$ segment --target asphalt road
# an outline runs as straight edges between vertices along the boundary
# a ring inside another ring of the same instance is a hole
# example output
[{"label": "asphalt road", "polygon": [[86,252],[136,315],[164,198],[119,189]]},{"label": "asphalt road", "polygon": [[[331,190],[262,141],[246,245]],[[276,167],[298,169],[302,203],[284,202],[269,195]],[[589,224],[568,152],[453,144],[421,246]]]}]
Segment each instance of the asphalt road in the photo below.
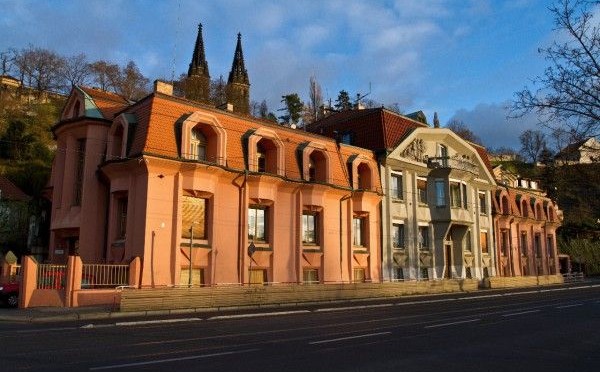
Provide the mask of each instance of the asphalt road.
[{"label": "asphalt road", "polygon": [[335,308],[320,307],[283,314],[267,314],[260,316],[243,314],[205,317],[77,324],[31,325],[19,327],[6,324],[0,324],[0,371],[50,370],[58,371],[388,371],[600,371],[600,287],[587,287],[508,294],[496,293],[457,296],[409,301],[392,301],[383,303]]}]

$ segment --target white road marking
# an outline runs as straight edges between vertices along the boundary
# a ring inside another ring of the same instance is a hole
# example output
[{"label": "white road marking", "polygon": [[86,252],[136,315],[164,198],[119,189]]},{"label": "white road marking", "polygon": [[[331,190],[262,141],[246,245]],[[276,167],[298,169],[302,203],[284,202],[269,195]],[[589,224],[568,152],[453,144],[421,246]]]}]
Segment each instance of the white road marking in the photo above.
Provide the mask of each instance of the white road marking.
[{"label": "white road marking", "polygon": [[584,303],[580,303],[578,304],[564,305],[560,306],[556,306],[556,309],[561,309],[575,307],[584,305],[582,304]]},{"label": "white road marking", "polygon": [[479,319],[474,319],[459,321],[446,323],[431,325],[423,327],[425,328],[435,328],[453,325],[462,324],[467,323],[480,321],[481,319],[477,318]]},{"label": "white road marking", "polygon": [[541,310],[529,310],[527,311],[523,311],[514,313],[504,314],[503,313],[502,317],[508,317],[527,314],[534,313],[536,313],[540,311]]},{"label": "white road marking", "polygon": [[77,327],[61,327],[59,328],[46,328],[27,330],[19,330],[15,332],[20,333],[34,333],[51,332],[55,332],[64,331],[75,330],[79,328]]},{"label": "white road marking", "polygon": [[309,313],[311,310],[298,310],[296,311],[286,311],[278,312],[260,313],[242,314],[228,315],[214,316],[207,319],[208,320],[213,320],[234,319],[260,317],[286,315],[305,313]]},{"label": "white road marking", "polygon": [[373,308],[390,307],[398,304],[393,304],[389,303],[389,304],[364,305],[352,306],[342,307],[322,308],[314,310],[314,312],[328,312],[337,311],[356,310]]},{"label": "white road marking", "polygon": [[203,319],[199,318],[181,318],[177,319],[170,319],[156,320],[140,321],[122,322],[118,322],[114,324],[117,326],[131,326],[146,325],[157,324],[174,323],[189,322],[200,321]]},{"label": "white road marking", "polygon": [[319,344],[328,343],[347,340],[354,339],[362,338],[371,337],[382,335],[391,334],[391,332],[380,332],[378,333],[365,334],[361,335],[344,337],[326,340],[317,341],[309,342],[309,344]]},{"label": "white road marking", "polygon": [[212,357],[229,355],[247,353],[257,351],[260,349],[248,349],[246,350],[233,351],[201,355],[184,357],[177,358],[173,358],[149,361],[145,362],[141,362],[122,364],[97,367],[90,368],[89,371],[102,370],[124,368],[156,364],[174,362],[179,361],[199,359]]}]

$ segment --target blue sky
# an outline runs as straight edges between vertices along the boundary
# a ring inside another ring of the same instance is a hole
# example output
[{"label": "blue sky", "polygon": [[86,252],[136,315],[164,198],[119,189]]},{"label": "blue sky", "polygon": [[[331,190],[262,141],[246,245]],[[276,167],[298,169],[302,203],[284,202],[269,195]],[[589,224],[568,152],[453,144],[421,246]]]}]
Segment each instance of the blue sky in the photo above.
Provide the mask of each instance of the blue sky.
[{"label": "blue sky", "polygon": [[187,71],[199,22],[204,25],[204,39],[211,77],[226,76],[231,66],[237,33],[242,32],[244,54],[251,84],[251,99],[258,101],[266,99],[272,111],[280,108],[281,95],[296,92],[307,100],[309,76],[314,75],[321,84],[325,97],[334,100],[340,90],[345,89],[353,96],[371,91],[369,98],[385,104],[397,103],[405,113],[423,110],[431,121],[436,110],[443,125],[453,119],[463,120],[489,147],[507,146],[519,148],[518,136],[523,130],[536,127],[536,119],[531,116],[516,120],[507,120],[505,107],[513,97],[514,92],[528,84],[531,78],[542,73],[546,63],[537,51],[538,47],[548,45],[555,36],[548,0],[493,1],[489,0],[436,0],[356,1],[350,0],[212,1],[105,0],[67,1],[0,0],[0,50],[25,47],[30,44],[54,50],[66,56],[83,52],[92,60],[104,59],[122,64],[134,60],[145,75],[152,78],[177,76]]}]

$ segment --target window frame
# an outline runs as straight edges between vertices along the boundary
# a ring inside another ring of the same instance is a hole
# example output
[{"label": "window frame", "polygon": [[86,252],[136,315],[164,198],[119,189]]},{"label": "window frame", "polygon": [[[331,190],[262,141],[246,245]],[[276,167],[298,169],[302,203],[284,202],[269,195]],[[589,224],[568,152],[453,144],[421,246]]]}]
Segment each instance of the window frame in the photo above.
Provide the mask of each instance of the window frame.
[{"label": "window frame", "polygon": [[399,200],[404,200],[403,174],[402,172],[392,171],[390,178],[390,192],[392,199]]},{"label": "window frame", "polygon": [[489,254],[490,252],[489,235],[489,231],[481,228],[480,233],[480,245],[481,253],[484,254]]},{"label": "window frame", "polygon": [[[320,223],[321,221],[320,212],[316,211],[312,211],[304,210],[301,217],[302,233],[302,242],[303,246],[307,246],[316,247],[320,246]],[[310,218],[312,216],[313,237],[313,241],[309,241],[306,237],[308,232],[307,228]]]},{"label": "window frame", "polygon": [[482,215],[486,215],[488,214],[487,209],[488,211],[487,204],[487,192],[485,191],[478,191],[478,196],[479,214]]},{"label": "window frame", "polygon": [[[425,206],[428,205],[428,196],[427,194],[428,182],[426,177],[417,177],[416,180],[417,185],[416,190],[417,188],[417,193],[418,203]],[[424,188],[420,186],[420,182],[422,186],[424,183]]]},{"label": "window frame", "polygon": [[[430,251],[430,248],[429,225],[418,225],[417,234],[417,248],[420,250],[426,251]],[[425,231],[425,234],[423,234],[423,231]]]},{"label": "window frame", "polygon": [[[248,206],[248,210],[247,233],[248,241],[261,244],[268,244],[270,241],[269,232],[270,224],[269,217],[270,207],[268,206],[256,204],[252,204]],[[257,238],[256,235],[259,225],[259,215],[258,211],[262,211],[262,219],[263,231],[264,239]],[[254,214],[254,226],[255,227],[251,228],[251,211],[255,211]],[[254,230],[255,234],[251,236],[251,230]]]},{"label": "window frame", "polygon": [[[393,222],[392,225],[392,248],[397,249],[405,249],[406,247],[406,240],[405,227],[403,222]],[[398,230],[395,229],[398,228]]]},{"label": "window frame", "polygon": [[447,205],[446,201],[446,197],[445,180],[441,179],[435,179],[434,183],[435,189],[435,197],[436,207],[441,208],[445,208]]},{"label": "window frame", "polygon": [[[352,243],[353,247],[358,248],[368,248],[368,244],[367,240],[368,238],[367,233],[368,235],[367,228],[367,221],[368,217],[364,215],[357,215],[355,214],[352,219]],[[358,234],[356,233],[358,228]]]}]

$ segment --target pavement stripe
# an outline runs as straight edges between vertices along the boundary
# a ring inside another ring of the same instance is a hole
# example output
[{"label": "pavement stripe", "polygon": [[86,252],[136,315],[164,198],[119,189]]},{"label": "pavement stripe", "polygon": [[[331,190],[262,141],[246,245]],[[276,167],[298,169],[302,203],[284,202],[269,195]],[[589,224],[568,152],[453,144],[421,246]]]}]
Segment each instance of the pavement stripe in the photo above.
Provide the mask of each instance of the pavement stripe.
[{"label": "pavement stripe", "polygon": [[120,322],[115,323],[116,326],[131,326],[146,325],[159,324],[172,323],[191,322],[200,321],[203,319],[199,318],[179,318],[177,319],[168,319],[156,320],[142,321]]},{"label": "pavement stripe", "polygon": [[262,313],[240,314],[228,315],[214,316],[207,319],[208,320],[212,320],[235,319],[245,318],[262,317],[271,316],[286,315],[308,313],[311,311],[309,310],[298,310],[294,311],[286,311],[276,312]]},{"label": "pavement stripe", "polygon": [[382,335],[391,334],[391,332],[387,331],[389,332],[383,332],[367,334],[338,338],[326,340],[317,341],[309,342],[309,344],[319,344],[328,343],[346,340],[362,338],[368,337],[372,337]]},{"label": "pavement stripe", "polygon": [[247,353],[252,352],[259,351],[259,349],[247,349],[245,350],[233,351],[201,355],[184,357],[163,359],[143,362],[130,363],[105,366],[95,367],[89,369],[90,371],[101,370],[115,369],[157,364],[189,360],[200,359],[212,357],[229,355]]},{"label": "pavement stripe", "polygon": [[581,306],[584,304],[582,303],[577,303],[579,304],[564,305],[560,306],[556,306],[556,309],[561,309],[574,307]]},{"label": "pavement stripe", "polygon": [[534,313],[536,313],[540,311],[541,310],[529,310],[527,311],[523,311],[514,313],[504,314],[503,313],[502,317],[508,317],[527,314]]},{"label": "pavement stripe", "polygon": [[479,319],[472,319],[460,321],[445,323],[438,324],[426,326],[423,328],[435,328],[449,326],[454,325],[467,323],[480,321],[481,319],[477,318]]}]

